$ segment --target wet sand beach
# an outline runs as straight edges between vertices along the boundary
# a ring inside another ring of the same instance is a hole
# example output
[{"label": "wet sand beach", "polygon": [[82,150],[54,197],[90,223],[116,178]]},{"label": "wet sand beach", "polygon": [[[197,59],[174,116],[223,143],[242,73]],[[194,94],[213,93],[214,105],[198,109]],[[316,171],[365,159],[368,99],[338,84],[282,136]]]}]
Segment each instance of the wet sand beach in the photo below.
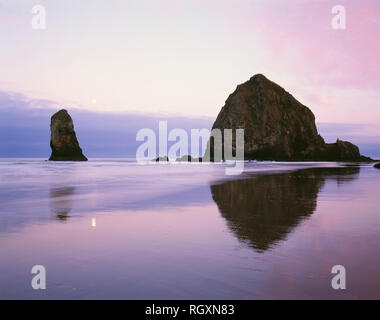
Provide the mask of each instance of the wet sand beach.
[{"label": "wet sand beach", "polygon": [[[288,163],[256,162],[246,163],[244,175],[232,177],[224,174],[224,165],[212,164],[159,164],[139,165],[131,161],[99,159],[85,163],[52,163],[34,159],[9,159],[0,161],[0,299],[168,299],[317,299],[380,298],[380,278],[378,268],[380,264],[380,200],[379,171],[368,165],[351,165],[331,163]],[[47,290],[33,290],[31,286],[31,268],[35,265],[43,265],[47,272]],[[347,290],[334,290],[331,286],[333,265],[344,265],[347,273]]]}]

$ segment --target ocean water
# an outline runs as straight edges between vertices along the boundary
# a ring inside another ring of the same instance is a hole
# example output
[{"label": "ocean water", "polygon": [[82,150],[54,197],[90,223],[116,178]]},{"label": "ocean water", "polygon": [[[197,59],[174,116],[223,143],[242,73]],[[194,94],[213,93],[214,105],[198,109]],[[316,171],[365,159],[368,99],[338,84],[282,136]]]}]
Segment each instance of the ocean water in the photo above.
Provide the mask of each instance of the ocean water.
[{"label": "ocean water", "polygon": [[[257,162],[245,163],[245,172],[239,176],[225,176],[225,164],[156,163],[141,165],[130,160],[116,159],[95,159],[84,163],[50,162],[39,159],[1,159],[0,164],[0,299],[301,299],[319,299],[380,298],[380,183],[380,171],[369,165],[355,165],[332,163],[291,163]],[[46,268],[46,290],[34,290],[30,284],[34,276],[30,271],[35,264]],[[346,290],[334,290],[330,284],[334,275],[330,271],[335,264],[346,268]]]}]

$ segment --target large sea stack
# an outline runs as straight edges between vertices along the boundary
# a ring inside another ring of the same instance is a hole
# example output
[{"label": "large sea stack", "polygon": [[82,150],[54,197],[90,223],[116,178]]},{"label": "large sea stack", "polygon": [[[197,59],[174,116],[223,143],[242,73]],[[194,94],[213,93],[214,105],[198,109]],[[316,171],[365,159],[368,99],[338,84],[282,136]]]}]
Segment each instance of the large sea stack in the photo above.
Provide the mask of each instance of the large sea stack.
[{"label": "large sea stack", "polygon": [[[370,161],[371,159],[360,155],[358,147],[349,142],[337,140],[336,143],[327,144],[318,133],[315,122],[315,116],[309,108],[302,104],[280,86],[269,80],[263,74],[257,74],[245,83],[238,85],[236,89],[228,98],[213,125],[212,129],[244,129],[244,159],[287,161]],[[211,160],[213,160],[213,147],[211,143]],[[235,142],[235,136],[233,136],[233,151]],[[209,140],[208,151],[210,147]]]},{"label": "large sea stack", "polygon": [[51,155],[49,160],[54,161],[87,161],[87,158],[84,156],[77,140],[72,119],[66,110],[62,109],[56,113],[51,117],[51,122],[50,126],[51,132],[51,139],[50,144],[52,151]]}]

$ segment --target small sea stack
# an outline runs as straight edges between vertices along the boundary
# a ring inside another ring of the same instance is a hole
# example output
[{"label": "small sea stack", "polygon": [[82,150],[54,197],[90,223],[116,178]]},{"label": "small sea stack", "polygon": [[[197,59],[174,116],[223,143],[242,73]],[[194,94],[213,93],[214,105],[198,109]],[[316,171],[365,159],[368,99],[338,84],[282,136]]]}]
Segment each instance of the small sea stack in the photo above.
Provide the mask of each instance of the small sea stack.
[{"label": "small sea stack", "polygon": [[51,132],[51,137],[50,146],[52,151],[49,161],[87,161],[88,159],[83,155],[82,150],[79,145],[74,128],[73,121],[71,117],[64,108],[56,113],[51,117],[51,122],[50,126]]},{"label": "small sea stack", "polygon": [[380,169],[380,163],[376,163],[374,166],[374,168]]},{"label": "small sea stack", "polygon": [[153,161],[158,162],[169,162],[169,158],[166,156],[162,156],[157,158]]},{"label": "small sea stack", "polygon": [[191,157],[193,156],[187,155],[185,155],[181,157],[176,159],[176,162],[202,162],[202,158],[201,157],[195,158]]}]

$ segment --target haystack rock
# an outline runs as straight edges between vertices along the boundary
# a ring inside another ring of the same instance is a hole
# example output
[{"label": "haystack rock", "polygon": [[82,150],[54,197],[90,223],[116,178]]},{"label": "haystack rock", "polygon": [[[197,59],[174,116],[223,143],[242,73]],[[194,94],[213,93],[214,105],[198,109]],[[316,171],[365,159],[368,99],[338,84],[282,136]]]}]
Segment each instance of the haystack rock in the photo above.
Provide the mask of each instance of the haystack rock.
[{"label": "haystack rock", "polygon": [[[290,94],[277,84],[269,80],[263,74],[257,74],[245,83],[238,85],[236,89],[228,98],[213,125],[213,129],[244,129],[244,159],[287,161],[371,161],[368,157],[361,156],[358,147],[348,142],[337,140],[337,143],[326,144],[323,138],[318,133],[315,122],[315,117],[310,109],[298,101]],[[211,161],[213,153],[213,148],[211,144]],[[235,143],[235,136],[233,136],[233,150]],[[210,149],[210,140],[208,146]]]},{"label": "haystack rock", "polygon": [[51,122],[50,126],[51,132],[51,139],[50,144],[52,151],[52,153],[49,160],[54,161],[87,161],[87,158],[83,155],[82,150],[79,145],[74,128],[72,119],[66,110],[62,109],[56,113],[51,117]]}]

